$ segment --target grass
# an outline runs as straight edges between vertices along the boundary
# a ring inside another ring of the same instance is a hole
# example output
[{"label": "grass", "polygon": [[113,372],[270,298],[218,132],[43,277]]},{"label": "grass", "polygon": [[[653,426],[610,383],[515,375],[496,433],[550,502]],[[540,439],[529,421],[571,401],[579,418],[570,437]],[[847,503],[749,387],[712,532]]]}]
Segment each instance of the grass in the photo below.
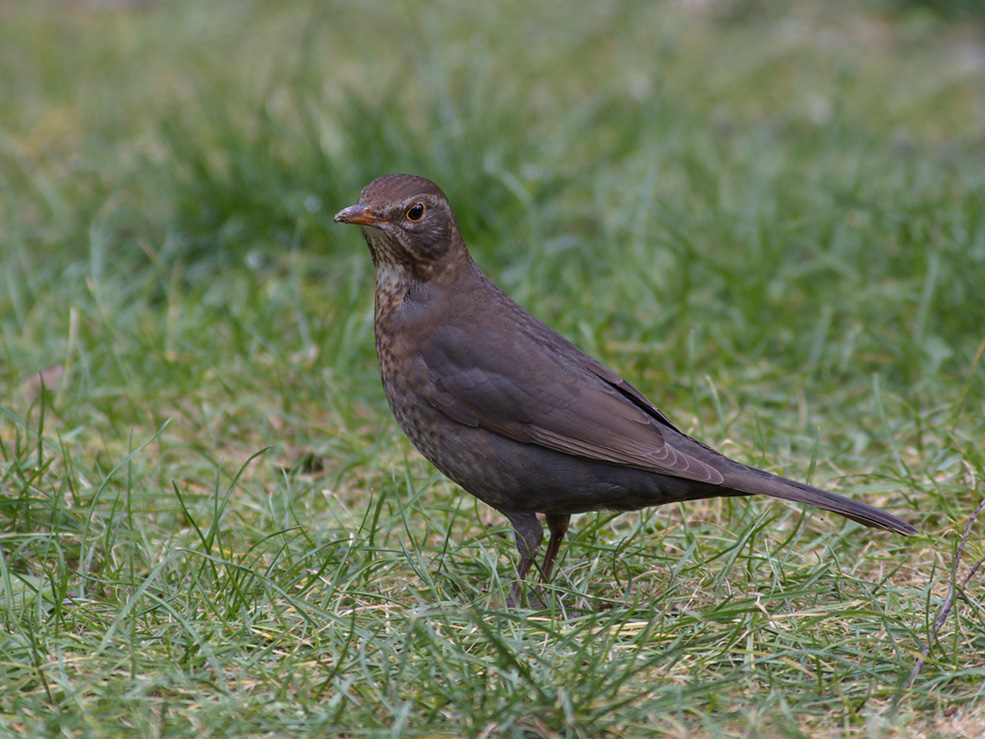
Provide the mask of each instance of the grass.
[{"label": "grass", "polygon": [[[896,4],[831,11],[809,4],[589,4],[578,10],[520,5],[178,2],[131,7],[77,3],[0,5],[0,489],[0,734],[24,736],[514,736],[519,737],[976,736],[985,722],[985,618],[975,577],[937,634],[932,628],[950,584],[983,555],[980,520],[958,549],[985,477],[983,80],[975,29]],[[512,296],[629,379],[686,428],[737,458],[883,505],[921,529],[910,541],[767,500],[717,500],[623,515],[593,514],[577,518],[543,610],[504,608],[516,557],[506,522],[441,477],[415,453],[390,417],[379,383],[372,343],[372,266],[357,233],[330,222],[371,178],[395,170],[429,175],[448,192],[475,257]],[[926,644],[929,658],[911,685],[906,680]]]}]

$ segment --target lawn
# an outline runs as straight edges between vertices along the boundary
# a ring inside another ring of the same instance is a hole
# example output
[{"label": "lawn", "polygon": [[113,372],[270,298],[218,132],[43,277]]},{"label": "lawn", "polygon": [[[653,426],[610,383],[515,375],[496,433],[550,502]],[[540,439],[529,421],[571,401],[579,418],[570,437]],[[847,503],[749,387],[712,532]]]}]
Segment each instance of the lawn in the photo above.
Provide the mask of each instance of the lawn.
[{"label": "lawn", "polygon": [[[976,563],[985,553],[985,516],[974,518],[985,491],[985,60],[979,28],[964,14],[936,15],[917,3],[708,2],[458,3],[160,1],[131,2],[0,2],[0,736],[173,737],[947,737],[985,734],[985,613]],[[331,222],[373,177],[399,171],[429,176],[447,192],[475,259],[513,298],[628,379],[686,430],[740,460],[880,505],[920,529],[909,539],[768,499],[719,499],[619,515],[596,513],[575,518],[542,609],[505,606],[517,558],[509,523],[444,478],[414,450],[388,413],[372,344],[372,263],[357,230]]]}]

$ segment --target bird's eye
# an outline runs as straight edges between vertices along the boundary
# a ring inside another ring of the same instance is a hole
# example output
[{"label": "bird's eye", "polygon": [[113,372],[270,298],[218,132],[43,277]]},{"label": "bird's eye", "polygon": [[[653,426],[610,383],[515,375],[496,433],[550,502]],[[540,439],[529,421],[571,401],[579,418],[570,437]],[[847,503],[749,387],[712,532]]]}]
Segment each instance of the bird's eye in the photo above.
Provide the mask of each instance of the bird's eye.
[{"label": "bird's eye", "polygon": [[411,221],[418,221],[423,217],[425,210],[424,204],[416,203],[407,210],[406,214],[406,218]]}]

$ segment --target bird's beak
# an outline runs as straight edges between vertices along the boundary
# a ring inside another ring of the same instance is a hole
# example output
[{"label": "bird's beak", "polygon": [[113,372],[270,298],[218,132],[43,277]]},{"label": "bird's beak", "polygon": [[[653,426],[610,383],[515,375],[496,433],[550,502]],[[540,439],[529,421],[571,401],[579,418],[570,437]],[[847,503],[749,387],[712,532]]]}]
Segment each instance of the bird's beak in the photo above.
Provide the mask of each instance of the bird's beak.
[{"label": "bird's beak", "polygon": [[370,209],[369,205],[362,203],[357,203],[338,212],[334,217],[334,222],[338,222],[362,226],[379,227],[385,220],[373,214]]}]

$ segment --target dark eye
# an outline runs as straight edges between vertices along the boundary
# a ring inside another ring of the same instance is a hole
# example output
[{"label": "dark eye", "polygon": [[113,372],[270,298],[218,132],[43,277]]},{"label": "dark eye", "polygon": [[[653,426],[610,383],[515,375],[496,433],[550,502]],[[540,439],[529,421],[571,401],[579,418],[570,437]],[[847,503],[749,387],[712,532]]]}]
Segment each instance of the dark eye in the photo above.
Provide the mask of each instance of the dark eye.
[{"label": "dark eye", "polygon": [[411,221],[419,221],[423,217],[425,210],[424,204],[418,203],[409,208],[406,213],[406,218]]}]

